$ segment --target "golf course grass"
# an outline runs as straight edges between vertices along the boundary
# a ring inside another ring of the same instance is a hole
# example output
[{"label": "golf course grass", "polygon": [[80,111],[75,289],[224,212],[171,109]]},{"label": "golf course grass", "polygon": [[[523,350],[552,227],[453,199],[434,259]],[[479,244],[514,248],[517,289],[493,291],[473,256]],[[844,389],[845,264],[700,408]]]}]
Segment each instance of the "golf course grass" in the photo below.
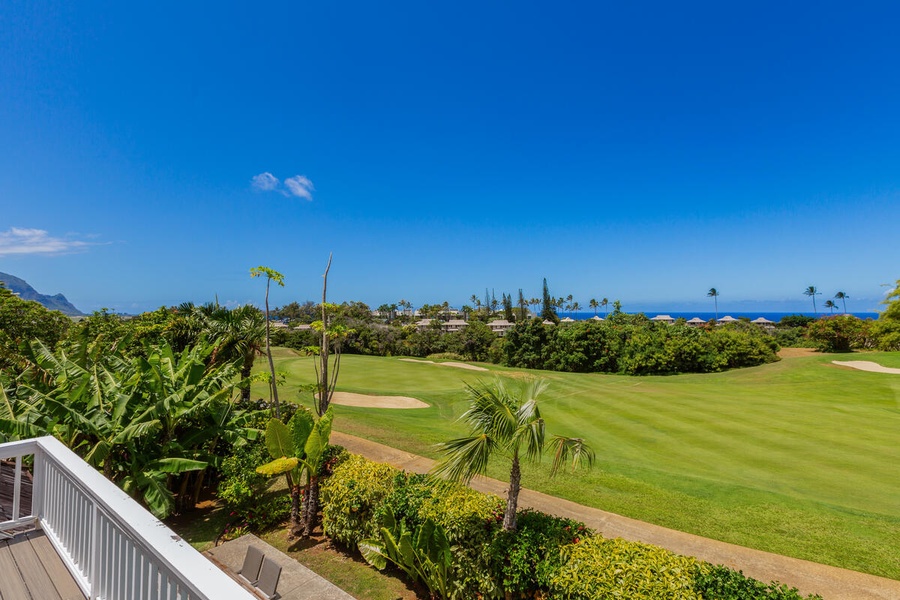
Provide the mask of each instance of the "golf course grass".
[{"label": "golf course grass", "polygon": [[[593,469],[548,478],[549,462],[524,468],[523,485],[559,497],[667,527],[741,545],[900,580],[900,376],[859,371],[830,364],[832,360],[871,360],[889,367],[900,367],[900,353],[855,353],[851,355],[818,355],[787,358],[775,364],[714,374],[642,377],[533,371],[485,365],[489,373],[403,361],[399,359],[346,355],[342,360],[338,390],[366,394],[412,396],[431,405],[427,409],[397,410],[335,406],[335,429],[436,459],[434,444],[467,433],[457,418],[466,409],[464,383],[499,376],[516,379],[538,376],[551,381],[540,406],[550,434],[583,436],[593,447],[598,459]],[[285,400],[311,405],[311,392],[298,392],[300,385],[314,383],[313,360],[279,348],[275,351],[276,369],[288,375],[278,394]],[[497,460],[489,475],[506,480],[504,465]],[[258,385],[253,396],[266,396],[265,385]]]}]

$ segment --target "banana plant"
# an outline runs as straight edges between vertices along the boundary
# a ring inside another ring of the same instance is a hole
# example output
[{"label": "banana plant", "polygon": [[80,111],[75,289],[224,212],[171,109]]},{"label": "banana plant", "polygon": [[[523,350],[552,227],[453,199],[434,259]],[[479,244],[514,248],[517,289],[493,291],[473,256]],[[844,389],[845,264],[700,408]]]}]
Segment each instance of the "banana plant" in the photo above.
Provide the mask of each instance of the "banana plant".
[{"label": "banana plant", "polygon": [[360,541],[358,547],[364,558],[369,564],[380,570],[384,569],[389,561],[405,572],[413,582],[422,582],[429,590],[432,597],[451,599],[457,597],[459,589],[453,585],[452,554],[449,541],[443,528],[429,519],[414,531],[408,531],[402,521],[396,520],[392,510],[388,506],[384,519],[384,526],[379,529],[380,539],[371,538]]},{"label": "banana plant", "polygon": [[[329,408],[322,417],[316,419],[311,411],[301,406],[286,425],[276,418],[269,419],[266,431],[266,444],[272,461],[255,469],[258,473],[268,476],[285,475],[291,495],[291,536],[308,536],[312,533],[318,511],[318,480],[324,461],[324,457],[331,432],[333,417],[333,411]],[[305,482],[302,486],[304,490],[301,507],[301,482],[305,477]]]},{"label": "banana plant", "polygon": [[112,346],[101,338],[52,351],[39,342],[32,343],[26,356],[31,367],[18,386],[14,400],[5,391],[0,402],[0,431],[8,436],[33,431],[54,435],[134,496],[142,500],[155,515],[165,517],[175,509],[175,485],[180,483],[179,498],[187,505],[187,486],[189,479],[201,486],[202,476],[188,477],[189,472],[202,471],[218,461],[214,448],[220,438],[235,444],[252,435],[241,412],[232,410],[237,368],[234,363],[208,364],[213,347],[203,340],[177,354],[167,343],[146,349],[146,357],[127,358],[118,350],[126,345],[120,341]]}]

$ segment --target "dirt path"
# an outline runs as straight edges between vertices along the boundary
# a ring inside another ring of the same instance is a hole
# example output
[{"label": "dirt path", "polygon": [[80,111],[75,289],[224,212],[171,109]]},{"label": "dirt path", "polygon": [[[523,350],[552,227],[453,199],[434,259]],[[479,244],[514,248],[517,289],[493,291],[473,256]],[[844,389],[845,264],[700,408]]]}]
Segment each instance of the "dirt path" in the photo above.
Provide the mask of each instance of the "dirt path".
[{"label": "dirt path", "polygon": [[[680,554],[693,556],[703,560],[741,570],[747,575],[766,582],[776,580],[798,588],[805,594],[818,593],[826,600],[900,600],[900,581],[893,580],[747,548],[673,530],[592,508],[523,488],[520,493],[519,508],[530,507],[544,512],[578,520],[609,538],[619,537],[629,540],[645,542],[666,548]],[[377,462],[383,462],[411,472],[424,473],[429,471],[435,461],[340,432],[332,432],[331,441]],[[478,477],[471,484],[474,489],[505,497],[507,484],[493,479]]]}]

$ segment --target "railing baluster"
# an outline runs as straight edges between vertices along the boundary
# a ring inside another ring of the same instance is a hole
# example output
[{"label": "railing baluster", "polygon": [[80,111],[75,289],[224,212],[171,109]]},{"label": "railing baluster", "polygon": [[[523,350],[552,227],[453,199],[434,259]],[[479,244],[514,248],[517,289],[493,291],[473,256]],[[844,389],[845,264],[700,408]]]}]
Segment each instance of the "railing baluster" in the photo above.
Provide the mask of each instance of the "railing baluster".
[{"label": "railing baluster", "polygon": [[21,478],[22,456],[15,457],[14,470],[13,498],[12,513],[12,519],[16,520],[20,518],[21,499]]}]

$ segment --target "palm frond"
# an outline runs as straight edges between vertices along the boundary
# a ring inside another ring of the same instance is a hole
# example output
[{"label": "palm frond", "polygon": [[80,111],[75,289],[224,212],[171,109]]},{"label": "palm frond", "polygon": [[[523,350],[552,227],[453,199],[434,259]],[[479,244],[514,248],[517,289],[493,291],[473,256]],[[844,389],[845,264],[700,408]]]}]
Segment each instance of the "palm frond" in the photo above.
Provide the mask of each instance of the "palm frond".
[{"label": "palm frond", "polygon": [[487,434],[482,433],[471,437],[459,438],[440,444],[438,449],[445,457],[436,464],[432,471],[436,475],[458,481],[469,482],[476,474],[483,474],[486,470],[491,454],[498,446],[495,440]]},{"label": "palm frond", "polygon": [[555,447],[554,458],[553,464],[551,468],[551,477],[555,475],[561,467],[571,459],[573,473],[579,464],[586,463],[586,467],[591,467],[595,460],[595,452],[584,442],[583,438],[575,438],[560,436],[554,436],[553,443]]}]

